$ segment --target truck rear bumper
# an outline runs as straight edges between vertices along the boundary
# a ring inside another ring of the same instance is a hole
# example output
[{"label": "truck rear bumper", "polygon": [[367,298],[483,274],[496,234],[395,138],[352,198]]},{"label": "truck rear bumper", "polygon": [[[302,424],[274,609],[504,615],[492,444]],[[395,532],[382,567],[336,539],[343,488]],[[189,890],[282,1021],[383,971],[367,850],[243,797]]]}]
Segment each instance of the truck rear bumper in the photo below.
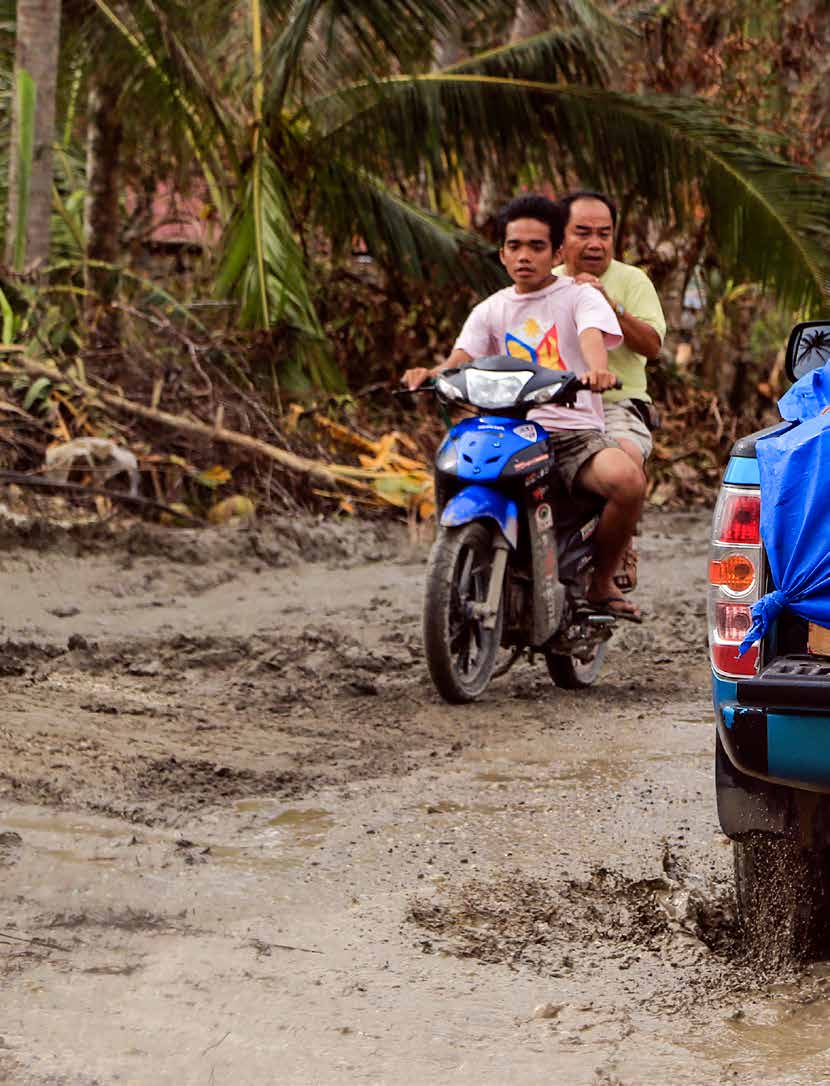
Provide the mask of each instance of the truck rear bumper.
[{"label": "truck rear bumper", "polygon": [[763,708],[742,706],[736,703],[725,703],[720,706],[718,730],[724,748],[731,762],[745,774],[772,782],[810,790],[830,793],[830,716],[768,710]]},{"label": "truck rear bumper", "polygon": [[748,776],[791,787],[830,793],[830,662],[806,656],[784,656],[771,661],[757,677],[728,683],[713,674],[713,690],[718,732],[726,754],[735,767]]}]

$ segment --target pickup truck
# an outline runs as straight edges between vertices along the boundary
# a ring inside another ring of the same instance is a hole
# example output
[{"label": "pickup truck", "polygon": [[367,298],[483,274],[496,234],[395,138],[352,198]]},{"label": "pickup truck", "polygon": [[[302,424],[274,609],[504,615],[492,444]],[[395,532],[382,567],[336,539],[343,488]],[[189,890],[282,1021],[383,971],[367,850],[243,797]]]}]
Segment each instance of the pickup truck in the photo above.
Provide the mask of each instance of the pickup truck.
[{"label": "pickup truck", "polygon": [[[769,958],[792,961],[822,956],[830,946],[830,631],[784,608],[761,641],[740,657],[737,650],[752,625],[751,605],[773,587],[761,534],[761,492],[756,446],[761,436],[781,432],[800,423],[787,421],[738,440],[732,448],[713,518],[709,572],[708,624],[716,734],[715,769],[718,815],[723,832],[732,840],[738,915],[748,939]],[[784,366],[793,381],[830,360],[830,321],[797,324],[790,337]]]}]

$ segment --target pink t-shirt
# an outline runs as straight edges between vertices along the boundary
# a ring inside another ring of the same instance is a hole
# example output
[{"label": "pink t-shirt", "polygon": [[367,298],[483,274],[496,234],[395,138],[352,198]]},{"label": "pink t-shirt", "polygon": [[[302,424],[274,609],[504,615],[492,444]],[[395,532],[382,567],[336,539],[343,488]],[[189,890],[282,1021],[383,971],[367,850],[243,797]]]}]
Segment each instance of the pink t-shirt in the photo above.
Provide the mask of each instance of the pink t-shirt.
[{"label": "pink t-shirt", "polygon": [[[613,310],[600,292],[592,286],[575,284],[572,278],[562,275],[540,291],[519,294],[513,285],[490,296],[472,310],[454,346],[463,350],[475,359],[483,356],[505,354],[557,370],[567,370],[581,376],[589,371],[581,352],[578,335],[590,327],[602,331],[606,349],[614,349],[624,340]],[[529,416],[547,429],[581,430],[586,429],[605,430],[601,397],[587,391],[579,394],[574,408],[543,405],[530,411]]]}]

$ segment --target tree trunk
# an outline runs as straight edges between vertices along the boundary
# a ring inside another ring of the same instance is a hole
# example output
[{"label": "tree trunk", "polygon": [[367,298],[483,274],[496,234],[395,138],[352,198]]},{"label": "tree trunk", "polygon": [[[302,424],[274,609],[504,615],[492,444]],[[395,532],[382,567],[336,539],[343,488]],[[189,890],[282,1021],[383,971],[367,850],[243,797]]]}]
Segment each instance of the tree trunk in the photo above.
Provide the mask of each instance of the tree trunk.
[{"label": "tree trunk", "polygon": [[[109,82],[106,77],[94,76],[89,90],[87,141],[87,191],[85,203],[85,217],[86,261],[116,264],[119,252],[120,230],[119,203],[119,175],[122,129],[117,110],[118,87]],[[93,344],[101,346],[117,343],[119,330],[118,313],[111,306],[118,277],[112,270],[86,263],[86,286],[89,292],[86,303],[86,312]]]},{"label": "tree trunk", "polygon": [[19,156],[20,119],[18,96],[14,95],[9,181],[8,224],[6,239],[6,262],[21,270],[48,263],[53,180],[52,155],[55,127],[55,105],[60,29],[61,0],[18,0],[16,7],[16,37],[15,76],[22,71],[28,73],[34,83],[36,92],[33,145],[28,205],[25,228],[25,249],[15,257],[16,226],[21,197],[21,164]]},{"label": "tree trunk", "polygon": [[526,0],[519,0],[516,6],[516,11],[510,34],[510,43],[515,42],[541,33],[550,28],[550,19],[542,12],[527,5]]}]

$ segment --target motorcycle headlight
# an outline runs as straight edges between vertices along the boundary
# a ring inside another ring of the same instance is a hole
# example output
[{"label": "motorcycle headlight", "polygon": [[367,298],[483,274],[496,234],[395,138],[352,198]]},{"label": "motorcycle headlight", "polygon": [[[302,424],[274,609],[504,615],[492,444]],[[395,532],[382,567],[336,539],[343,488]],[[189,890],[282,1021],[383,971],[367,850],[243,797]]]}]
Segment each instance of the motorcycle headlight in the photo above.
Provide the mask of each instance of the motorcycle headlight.
[{"label": "motorcycle headlight", "polygon": [[551,401],[559,390],[560,385],[556,384],[543,387],[531,393],[527,394],[524,398],[524,402],[543,403]]},{"label": "motorcycle headlight", "polygon": [[468,401],[479,408],[508,408],[515,405],[522,390],[533,375],[526,371],[512,371],[498,372],[470,369],[466,371]]}]

